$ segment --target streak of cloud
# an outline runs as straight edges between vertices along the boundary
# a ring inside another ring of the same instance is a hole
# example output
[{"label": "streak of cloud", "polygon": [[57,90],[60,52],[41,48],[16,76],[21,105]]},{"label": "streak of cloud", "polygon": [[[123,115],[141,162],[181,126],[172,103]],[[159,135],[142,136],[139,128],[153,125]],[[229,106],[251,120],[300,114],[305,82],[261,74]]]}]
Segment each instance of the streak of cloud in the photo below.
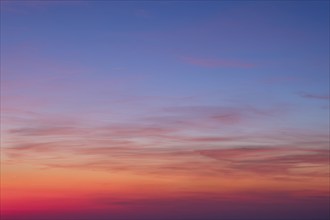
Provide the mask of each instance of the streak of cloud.
[{"label": "streak of cloud", "polygon": [[330,98],[330,96],[328,95],[310,94],[312,93],[300,93],[300,96],[304,98],[315,99],[325,100],[329,100]]},{"label": "streak of cloud", "polygon": [[208,68],[241,68],[246,69],[253,68],[257,66],[255,63],[247,62],[238,60],[222,59],[211,59],[205,58],[185,57],[181,57],[181,60],[186,63],[197,66]]}]

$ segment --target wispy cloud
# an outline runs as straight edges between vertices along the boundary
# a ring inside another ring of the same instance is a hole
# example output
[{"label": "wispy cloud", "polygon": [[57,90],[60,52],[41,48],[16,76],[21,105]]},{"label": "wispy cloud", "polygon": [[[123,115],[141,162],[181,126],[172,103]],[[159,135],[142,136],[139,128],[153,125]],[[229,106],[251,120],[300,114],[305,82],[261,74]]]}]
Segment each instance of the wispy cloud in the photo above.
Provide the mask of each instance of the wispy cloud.
[{"label": "wispy cloud", "polygon": [[[42,136],[61,135],[71,135],[75,132],[79,132],[73,127],[57,127],[51,126],[53,127],[39,127],[21,128],[13,129],[9,130],[9,133],[24,136]],[[79,133],[80,135],[83,134],[82,130],[80,129]]]},{"label": "wispy cloud", "polygon": [[[327,136],[314,134],[280,133],[263,137],[259,135],[223,132],[223,127],[244,125],[245,121],[255,121],[261,119],[267,119],[282,114],[283,109],[271,108],[266,109],[248,106],[231,107],[221,106],[173,106],[160,109],[154,117],[146,118],[142,117],[135,121],[123,123],[114,123],[85,126],[83,122],[67,120],[59,116],[53,117],[37,114],[30,115],[34,123],[24,121],[13,128],[7,129],[7,133],[16,142],[10,142],[4,151],[10,163],[20,163],[26,159],[33,159],[34,163],[50,168],[93,169],[108,171],[124,171],[136,173],[146,173],[158,175],[167,175],[175,173],[194,176],[203,175],[217,176],[230,175],[241,175],[248,172],[257,175],[277,176],[281,174],[286,176],[293,175],[300,176],[309,172],[324,177],[328,153],[324,148]],[[70,155],[76,160],[70,162],[66,160],[49,160],[50,152],[53,156]]]},{"label": "wispy cloud", "polygon": [[[28,158],[39,158],[41,164],[47,167],[60,168],[96,169],[112,171],[123,171],[154,174],[162,175],[166,174],[181,173],[187,175],[221,175],[241,175],[245,173],[251,173],[273,177],[277,175],[286,176],[303,176],[307,174],[310,176],[314,175],[322,177],[328,176],[326,168],[329,162],[329,150],[322,148],[317,148],[311,149],[293,145],[291,146],[274,146],[270,145],[254,147],[245,146],[247,147],[226,148],[222,146],[228,141],[237,140],[233,136],[232,138],[210,137],[199,137],[189,138],[182,136],[176,136],[175,139],[168,139],[166,142],[181,144],[181,150],[167,144],[162,146],[161,141],[159,146],[155,146],[134,141],[111,139],[104,140],[94,137],[93,141],[82,143],[78,141],[46,143],[31,143],[19,145],[4,150],[11,160]],[[63,153],[75,155],[79,162],[66,162],[58,163],[58,161],[45,160],[44,154],[52,151],[54,156]],[[203,148],[198,146],[207,146],[211,143],[219,143],[213,148]],[[195,149],[192,149],[192,144]]]},{"label": "wispy cloud", "polygon": [[302,92],[301,94],[300,92],[300,96],[304,98],[315,99],[325,100],[329,100],[330,98],[330,96],[328,95],[315,94],[307,93]]},{"label": "wispy cloud", "polygon": [[185,63],[191,64],[192,65],[204,67],[209,68],[242,68],[244,69],[249,68],[253,68],[257,66],[255,63],[238,60],[226,59],[219,59],[203,58],[199,58],[187,56],[183,56],[179,58]]},{"label": "wispy cloud", "polygon": [[[319,166],[324,167],[329,163],[329,151],[326,149],[317,149],[313,150],[294,147],[275,147],[268,146],[260,148],[261,147],[247,148],[225,149],[202,150],[198,151],[201,155],[215,159],[219,161],[225,161],[229,162],[227,168],[236,170],[240,172],[244,171],[270,175],[279,174],[294,175],[299,174],[299,168],[303,172],[304,168],[309,167],[316,167],[317,171]],[[325,176],[326,172],[321,175]]]},{"label": "wispy cloud", "polygon": [[261,80],[261,82],[269,84],[287,84],[291,83],[289,84],[296,83],[302,81],[302,79],[297,77],[291,76],[278,76],[276,77],[267,77]]},{"label": "wispy cloud", "polygon": [[[16,120],[16,124],[14,128],[8,129],[7,133],[11,135],[23,136],[81,136],[92,135],[100,137],[106,137],[125,138],[129,139],[134,138],[142,138],[152,140],[156,138],[161,139],[176,139],[202,141],[223,141],[233,139],[227,135],[220,135],[206,134],[210,127],[217,128],[228,126],[242,125],[248,121],[264,120],[282,114],[283,110],[275,108],[270,108],[264,109],[248,106],[229,107],[223,106],[175,106],[163,108],[154,113],[154,116],[142,116],[130,122],[122,123],[104,123],[91,127],[86,121],[79,117],[79,115],[70,117],[68,116],[44,114],[26,110],[22,110],[17,107],[14,108],[9,106],[6,109],[4,117],[15,117],[21,115]],[[179,133],[191,131],[200,131],[199,135],[182,137]]]},{"label": "wispy cloud", "polygon": [[287,110],[285,106],[281,106],[265,108],[261,108],[247,105],[243,106],[182,106],[168,107],[163,109],[164,115],[168,115],[166,120],[170,122],[171,116],[173,120],[176,116],[182,123],[186,122],[190,122],[192,127],[194,123],[201,127],[206,124],[217,124],[223,126],[233,126],[242,125],[247,122],[252,121],[256,121],[274,117],[279,117],[286,114]]}]

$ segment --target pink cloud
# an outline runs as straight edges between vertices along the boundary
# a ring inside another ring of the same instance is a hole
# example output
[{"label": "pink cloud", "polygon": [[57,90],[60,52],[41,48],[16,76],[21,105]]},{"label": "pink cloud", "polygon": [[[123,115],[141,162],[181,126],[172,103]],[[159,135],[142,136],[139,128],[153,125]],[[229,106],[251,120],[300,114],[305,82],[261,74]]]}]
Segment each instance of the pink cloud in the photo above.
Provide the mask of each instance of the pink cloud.
[{"label": "pink cloud", "polygon": [[127,124],[128,125],[121,124],[123,125],[114,125],[105,127],[101,130],[102,132],[110,134],[114,136],[125,137],[129,136],[132,137],[142,137],[159,136],[166,135],[174,132],[179,130],[173,127],[172,127],[152,126],[146,126],[135,124],[137,125]]},{"label": "pink cloud", "polygon": [[[259,175],[265,175],[269,177],[276,177],[276,175],[286,176],[286,178],[290,178],[294,176],[316,176],[323,177],[327,175],[323,168],[327,166],[329,161],[329,150],[322,148],[316,148],[312,149],[299,147],[301,145],[283,146],[242,147],[232,148],[223,148],[225,143],[242,139],[244,137],[190,137],[177,135],[164,137],[161,140],[165,141],[165,145],[160,141],[156,148],[152,141],[147,144],[133,140],[121,139],[115,136],[105,139],[94,134],[88,137],[87,141],[82,142],[73,140],[64,142],[59,142],[37,143],[26,142],[4,150],[4,153],[10,158],[12,162],[24,161],[24,159],[38,158],[41,165],[51,168],[62,168],[95,169],[117,171],[123,171],[137,173],[146,173],[158,175],[166,175],[176,173],[195,176],[214,175],[241,175],[245,173],[253,173]],[[79,162],[72,162],[44,160],[50,152],[54,155],[61,155],[61,153],[72,154]],[[203,149],[203,146],[207,146],[211,143],[217,143],[213,149]],[[181,148],[173,147],[180,143]],[[303,170],[309,167],[314,171]]]},{"label": "pink cloud", "polygon": [[208,126],[233,126],[242,125],[254,121],[263,120],[267,118],[280,117],[286,114],[287,110],[286,106],[281,105],[268,108],[260,108],[252,106],[190,106],[170,107],[162,109],[166,113],[171,113],[171,116],[167,116],[166,121],[162,122],[164,124],[168,124],[172,123],[174,125],[176,122],[176,126],[181,126],[186,129],[197,129],[197,128],[206,130]]},{"label": "pink cloud", "polygon": [[254,63],[237,60],[223,59],[215,59],[203,58],[187,57],[185,56],[180,58],[183,62],[194,65],[209,68],[251,68],[256,67],[256,64]]},{"label": "pink cloud", "polygon": [[243,121],[244,120],[242,115],[241,114],[233,113],[228,113],[226,114],[220,114],[212,116],[212,119],[217,122],[219,122],[225,124],[237,124]]},{"label": "pink cloud", "polygon": [[211,142],[221,142],[234,141],[242,139],[239,137],[231,137],[227,136],[229,137],[213,136],[204,136],[202,137],[196,137],[188,138],[184,138],[184,140],[188,140],[194,142],[204,143]]},{"label": "pink cloud", "polygon": [[[303,166],[315,166],[324,168],[328,154],[324,149],[325,144],[328,140],[328,136],[320,134],[290,132],[274,134],[269,136],[229,134],[220,130],[215,134],[212,126],[220,127],[217,124],[240,125],[243,120],[250,118],[255,120],[256,116],[266,117],[276,115],[277,109],[262,109],[251,107],[194,106],[164,108],[161,113],[168,115],[172,121],[165,117],[163,121],[156,117],[148,121],[143,118],[139,121],[129,123],[87,126],[81,122],[73,121],[61,116],[50,116],[38,114],[28,114],[31,119],[6,130],[12,141],[3,151],[13,163],[31,159],[43,166],[68,168],[109,170],[113,171],[120,170],[136,173],[151,173],[157,175],[176,173],[195,176],[202,175],[240,175],[244,173],[250,173],[270,176],[274,174],[293,175],[302,175],[297,172],[290,170]],[[75,162],[46,160],[50,154],[55,155],[71,155]],[[315,172],[308,175],[325,175],[322,169],[315,168]],[[208,127],[204,124],[212,124]]]}]

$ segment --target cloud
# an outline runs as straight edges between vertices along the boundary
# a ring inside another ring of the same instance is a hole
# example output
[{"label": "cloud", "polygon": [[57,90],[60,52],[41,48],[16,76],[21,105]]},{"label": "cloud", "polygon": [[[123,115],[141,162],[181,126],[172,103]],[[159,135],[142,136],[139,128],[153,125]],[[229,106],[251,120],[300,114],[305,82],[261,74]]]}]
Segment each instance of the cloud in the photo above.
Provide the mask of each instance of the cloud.
[{"label": "cloud", "polygon": [[115,125],[111,125],[99,129],[106,133],[113,136],[126,137],[126,136],[137,137],[161,136],[169,134],[174,132],[178,130],[173,127],[163,127],[159,125],[156,126],[135,124],[119,124]]},{"label": "cloud", "polygon": [[[226,148],[226,143],[231,141],[242,140],[244,141],[244,137],[197,137],[175,136],[176,139],[165,140],[165,144],[160,143],[159,145],[147,144],[132,140],[113,138],[105,139],[94,137],[89,141],[80,141],[44,143],[27,143],[4,149],[4,152],[13,163],[17,158],[19,163],[24,158],[28,159],[30,158],[39,159],[39,165],[50,168],[93,169],[115,172],[127,171],[125,172],[159,175],[171,175],[176,174],[192,176],[221,176],[244,175],[244,173],[251,173],[257,175],[264,175],[270,177],[286,176],[286,178],[297,177],[309,177],[313,176],[324,177],[328,175],[326,168],[329,162],[329,151],[325,148],[314,148],[312,149],[293,145],[291,146],[275,146],[269,145],[254,147],[248,146],[242,147]],[[53,156],[66,154],[74,156],[77,162],[64,161],[58,160],[43,160],[49,157],[50,152]],[[181,144],[179,148],[172,145],[178,142]],[[214,148],[204,148],[213,143]]]},{"label": "cloud", "polygon": [[[304,172],[304,168],[314,168],[318,171],[318,167],[326,167],[329,162],[329,149],[305,149],[292,146],[292,147],[280,147],[264,146],[266,147],[261,147],[226,149],[209,149],[196,151],[204,156],[223,162],[227,162],[226,167],[231,170],[239,172],[250,172],[269,175],[279,174],[292,175],[302,175]],[[328,174],[323,172],[321,175],[325,176]]]},{"label": "cloud", "polygon": [[264,109],[247,105],[243,106],[209,106],[205,105],[207,106],[181,106],[169,107],[162,109],[165,111],[175,113],[180,113],[198,115],[202,115],[201,114],[217,116],[218,115],[222,115],[232,117],[233,114],[241,114],[243,113],[259,115],[271,115],[279,111],[280,110],[276,108],[272,108]]},{"label": "cloud", "polygon": [[124,123],[101,124],[97,126],[93,126],[85,124],[77,118],[71,118],[67,116],[42,114],[31,111],[22,111],[17,108],[7,108],[6,117],[25,116],[17,119],[15,127],[7,130],[7,133],[13,136],[27,137],[40,136],[46,137],[49,136],[57,136],[70,137],[79,136],[103,138],[132,139],[144,139],[144,141],[167,140],[172,140],[206,142],[228,141],[233,138],[222,135],[208,135],[204,132],[199,135],[192,137],[190,135],[184,136],[180,133],[194,130],[207,131],[207,127],[211,124],[232,125],[239,124],[251,116],[259,115],[262,116],[269,110],[257,110],[253,108],[236,108],[217,106],[186,106],[184,107],[174,107],[164,108],[159,111],[156,116],[145,117],[139,118],[135,121]]},{"label": "cloud", "polygon": [[[66,118],[35,114],[30,115],[34,120],[18,124],[6,131],[12,141],[3,150],[10,163],[20,163],[27,160],[48,168],[94,169],[106,171],[125,171],[135,173],[145,173],[157,175],[169,175],[173,174],[191,176],[217,176],[244,175],[248,173],[255,175],[265,175],[269,177],[294,176],[313,175],[324,176],[328,153],[324,149],[328,140],[328,135],[291,132],[274,134],[267,136],[255,134],[245,134],[229,133],[222,129],[223,125],[230,126],[240,126],[246,121],[255,121],[259,118],[264,119],[282,114],[281,108],[260,108],[249,106],[228,107],[224,106],[175,106],[161,109],[154,117],[144,118],[131,122],[94,125],[86,125],[76,120],[71,121]],[[50,154],[57,158],[64,155],[75,160],[48,159]]]},{"label": "cloud", "polygon": [[277,77],[268,77],[261,80],[261,82],[271,84],[281,84],[292,83],[296,83],[302,80],[303,79],[297,78],[299,77],[287,76],[279,76]]},{"label": "cloud", "polygon": [[209,142],[219,142],[234,141],[242,139],[241,137],[233,137],[227,136],[229,137],[213,136],[204,136],[202,137],[197,137],[185,138],[181,138],[184,140],[188,140],[188,141],[204,143]]},{"label": "cloud", "polygon": [[330,96],[328,95],[311,94],[309,94],[311,93],[300,93],[300,96],[304,98],[315,99],[325,100],[329,100],[330,98]]},{"label": "cloud", "polygon": [[176,117],[178,119],[173,121],[173,123],[180,121],[182,126],[186,122],[190,122],[190,127],[197,126],[195,125],[202,127],[207,124],[213,124],[224,125],[229,126],[242,125],[247,122],[251,121],[255,121],[269,117],[279,117],[286,114],[287,111],[285,106],[279,106],[267,108],[262,108],[246,105],[244,106],[182,106],[168,107],[163,109],[164,115],[167,115],[167,122],[163,123],[168,123]]},{"label": "cloud", "polygon": [[253,68],[257,66],[255,63],[247,62],[238,60],[220,59],[199,58],[198,58],[184,56],[179,58],[184,62],[192,65],[204,67],[209,68],[241,68],[245,69],[249,68]]},{"label": "cloud", "polygon": [[78,131],[73,127],[53,127],[47,126],[49,127],[40,127],[22,128],[18,128],[9,130],[9,133],[14,134],[28,136],[47,136],[58,135],[56,136],[68,135],[73,134],[79,132],[79,134],[83,134],[82,130]]},{"label": "cloud", "polygon": [[10,148],[9,151],[15,151],[20,152],[27,151],[42,152],[46,152],[53,151],[56,144],[51,142],[49,143],[31,143],[23,144],[13,147]]}]

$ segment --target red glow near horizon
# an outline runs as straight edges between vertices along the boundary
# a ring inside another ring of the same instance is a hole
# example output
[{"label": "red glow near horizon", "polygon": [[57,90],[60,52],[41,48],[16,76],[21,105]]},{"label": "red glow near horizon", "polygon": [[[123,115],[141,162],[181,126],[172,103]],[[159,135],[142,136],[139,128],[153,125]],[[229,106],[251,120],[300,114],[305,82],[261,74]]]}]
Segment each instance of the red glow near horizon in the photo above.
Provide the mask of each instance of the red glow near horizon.
[{"label": "red glow near horizon", "polygon": [[321,1],[288,2],[283,1],[64,1],[1,0],[1,159],[0,210],[1,220],[225,220],[325,220],[329,219],[329,42],[329,2]]}]

